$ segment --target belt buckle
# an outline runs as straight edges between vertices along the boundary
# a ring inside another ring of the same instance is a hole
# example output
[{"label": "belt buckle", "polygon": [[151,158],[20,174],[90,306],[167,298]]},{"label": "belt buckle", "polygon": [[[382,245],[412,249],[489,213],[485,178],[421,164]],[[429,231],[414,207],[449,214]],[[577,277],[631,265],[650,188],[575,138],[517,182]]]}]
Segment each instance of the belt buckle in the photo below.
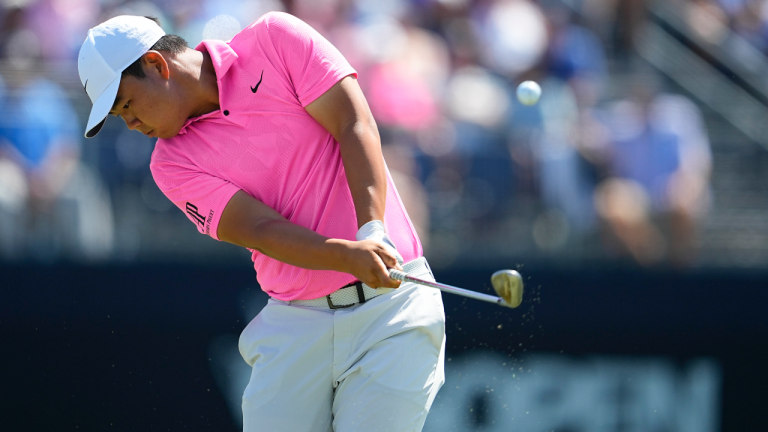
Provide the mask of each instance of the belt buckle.
[{"label": "belt buckle", "polygon": [[[358,297],[358,303],[365,303],[366,301],[364,294],[363,286],[362,282],[357,282],[353,283],[341,288],[342,289],[349,288],[347,287],[355,286],[357,291]],[[334,305],[331,299],[331,296],[333,293],[326,295],[327,302],[330,309],[339,309],[348,308],[357,304],[357,303],[354,303],[346,305]]]},{"label": "belt buckle", "polygon": [[341,309],[350,307],[354,305],[354,303],[352,304],[340,306],[337,306],[333,304],[331,299],[331,295],[330,294],[326,296],[327,302],[330,309]]}]

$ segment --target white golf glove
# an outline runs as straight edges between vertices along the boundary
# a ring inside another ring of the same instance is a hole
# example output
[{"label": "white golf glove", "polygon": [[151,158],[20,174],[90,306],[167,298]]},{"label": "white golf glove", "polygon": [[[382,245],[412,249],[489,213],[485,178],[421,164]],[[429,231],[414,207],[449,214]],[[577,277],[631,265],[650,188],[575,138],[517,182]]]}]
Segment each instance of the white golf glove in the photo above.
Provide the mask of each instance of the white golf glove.
[{"label": "white golf glove", "polygon": [[398,263],[402,266],[403,264],[403,259],[397,250],[394,244],[386,233],[383,222],[379,220],[374,220],[365,224],[356,232],[356,241],[369,240],[375,240],[383,243],[396,258]]}]

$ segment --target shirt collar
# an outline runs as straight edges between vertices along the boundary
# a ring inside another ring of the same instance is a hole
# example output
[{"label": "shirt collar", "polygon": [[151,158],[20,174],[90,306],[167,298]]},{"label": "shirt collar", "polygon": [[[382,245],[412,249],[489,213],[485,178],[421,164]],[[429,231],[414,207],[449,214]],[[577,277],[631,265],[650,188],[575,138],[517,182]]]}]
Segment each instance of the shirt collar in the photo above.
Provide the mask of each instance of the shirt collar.
[{"label": "shirt collar", "polygon": [[207,40],[201,42],[195,49],[202,52],[206,50],[211,57],[217,75],[217,79],[221,80],[228,71],[232,65],[238,58],[238,54],[224,41],[212,40]]},{"label": "shirt collar", "polygon": [[178,134],[181,135],[185,134],[188,126],[197,121],[212,117],[212,119],[225,119],[234,123],[244,126],[244,119],[237,115],[227,116],[222,115],[223,111],[227,109],[228,102],[226,92],[222,84],[222,80],[236,60],[238,59],[238,55],[225,41],[211,40],[206,40],[197,45],[195,50],[202,52],[207,52],[210,56],[216,73],[219,92],[220,109],[203,115],[187,119]]}]

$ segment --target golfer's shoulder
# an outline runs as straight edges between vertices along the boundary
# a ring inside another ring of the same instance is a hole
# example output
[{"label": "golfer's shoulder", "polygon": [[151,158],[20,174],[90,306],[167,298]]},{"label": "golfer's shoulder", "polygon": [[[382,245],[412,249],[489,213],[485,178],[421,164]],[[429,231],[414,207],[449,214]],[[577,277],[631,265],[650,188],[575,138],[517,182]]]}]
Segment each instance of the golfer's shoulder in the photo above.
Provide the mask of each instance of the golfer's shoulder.
[{"label": "golfer's shoulder", "polygon": [[238,36],[253,37],[266,37],[270,39],[273,44],[279,44],[287,40],[311,38],[314,33],[313,29],[306,23],[297,17],[287,13],[282,12],[272,11],[263,15],[256,21],[242,31]]},{"label": "golfer's shoulder", "polygon": [[274,37],[291,30],[293,28],[299,27],[306,24],[298,18],[288,13],[273,11],[265,14],[239,32],[235,39],[244,37],[249,38],[255,36],[259,36]]},{"label": "golfer's shoulder", "polygon": [[183,143],[183,137],[177,136],[170,139],[158,139],[150,159],[150,170],[157,183],[162,179],[169,179],[187,172],[192,172],[197,171],[196,165],[190,156],[186,152],[182,151]]},{"label": "golfer's shoulder", "polygon": [[281,12],[268,12],[251,24],[243,29],[234,37],[228,43],[233,50],[241,57],[256,52],[263,52],[267,55],[274,50],[280,51],[280,47],[287,39],[294,38],[302,34],[301,29],[302,24],[306,26],[301,20],[289,14]]},{"label": "golfer's shoulder", "polygon": [[304,22],[295,16],[284,12],[272,11],[261,16],[255,23],[263,22],[264,25],[271,30],[277,30],[306,25]]}]

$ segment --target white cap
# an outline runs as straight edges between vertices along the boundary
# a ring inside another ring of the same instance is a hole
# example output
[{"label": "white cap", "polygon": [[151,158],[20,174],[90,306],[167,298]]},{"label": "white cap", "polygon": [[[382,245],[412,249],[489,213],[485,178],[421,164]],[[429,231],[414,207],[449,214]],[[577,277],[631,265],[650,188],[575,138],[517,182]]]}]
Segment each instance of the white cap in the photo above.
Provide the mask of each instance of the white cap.
[{"label": "white cap", "polygon": [[78,68],[81,82],[93,104],[86,128],[85,137],[90,138],[96,135],[103,125],[116,98],[123,70],[129,66],[149,50],[165,33],[159,25],[148,18],[137,16],[117,16],[89,30],[87,37],[80,50],[78,58]]}]

